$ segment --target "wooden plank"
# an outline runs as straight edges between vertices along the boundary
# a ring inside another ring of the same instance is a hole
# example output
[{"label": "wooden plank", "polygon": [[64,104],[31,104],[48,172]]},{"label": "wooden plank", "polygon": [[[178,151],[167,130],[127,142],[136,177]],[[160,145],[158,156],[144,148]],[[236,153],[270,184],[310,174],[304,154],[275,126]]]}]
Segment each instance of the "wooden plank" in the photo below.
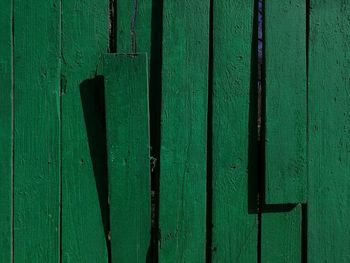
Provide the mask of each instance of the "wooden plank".
[{"label": "wooden plank", "polygon": [[109,0],[68,0],[62,2],[62,54],[63,58],[62,75],[62,161],[62,262],[108,262],[108,238],[109,224],[108,201],[107,168],[106,139],[105,131],[103,81],[101,77],[96,77],[97,66],[102,55],[108,50],[109,35],[109,15],[108,10]]},{"label": "wooden plank", "polygon": [[164,4],[163,17],[163,33],[162,96],[161,138],[160,177],[160,210],[159,221],[160,229],[159,262],[205,262],[206,226],[206,165],[208,78],[209,13],[209,0],[201,0],[189,1],[185,0],[175,1],[165,0]]},{"label": "wooden plank", "polygon": [[105,85],[106,118],[107,134],[108,162],[109,194],[111,234],[111,242],[112,262],[146,262],[150,241],[151,224],[150,183],[150,159],[149,136],[148,88],[147,54],[127,55],[121,55],[111,54],[104,57],[104,66],[103,70]]},{"label": "wooden plank", "polygon": [[309,181],[308,218],[308,263],[319,262],[321,258],[323,262],[350,262],[349,248],[350,244],[350,226],[349,222],[350,212],[349,198],[350,194],[350,182],[349,178],[350,168],[350,94],[349,90],[350,60],[349,30],[350,24],[350,1],[320,0],[311,0],[310,19],[309,66]]},{"label": "wooden plank", "polygon": [[146,52],[150,54],[151,49],[152,21],[152,6],[156,5],[153,1],[145,0],[117,0],[116,3],[116,26],[117,30],[116,35],[116,45],[118,53],[125,53]]},{"label": "wooden plank", "polygon": [[270,204],[300,203],[306,201],[307,176],[306,153],[307,108],[306,77],[306,13],[305,0],[283,0],[279,1],[265,1],[265,31],[266,95],[266,118],[265,162],[266,166],[265,203]]},{"label": "wooden plank", "polygon": [[256,163],[256,137],[254,131],[257,124],[256,119],[256,104],[257,84],[251,72],[257,70],[257,65],[252,61],[253,52],[257,52],[256,46],[252,44],[253,38],[253,22],[254,0],[242,0],[236,1],[226,0],[214,1],[213,12],[213,24],[214,28],[213,43],[213,93],[212,97],[213,109],[212,159],[213,171],[212,178],[213,182],[212,219],[213,223],[212,236],[212,262],[257,262],[257,237],[258,233],[257,210],[251,210],[249,199],[256,200],[251,182],[257,180],[255,167]]},{"label": "wooden plank", "polygon": [[299,205],[283,211],[265,211],[262,215],[261,253],[261,263],[279,262],[280,263],[300,263],[301,262],[301,215],[302,211],[300,203]]},{"label": "wooden plank", "polygon": [[13,103],[13,62],[12,64],[13,55],[12,15],[13,11],[12,0],[5,0],[0,2],[0,29],[1,33],[0,44],[0,101],[0,150],[1,154],[0,169],[0,262],[8,263],[12,262],[12,217],[13,165],[13,135],[13,127],[13,109],[12,111]]},{"label": "wooden plank", "polygon": [[14,110],[14,247],[14,262],[59,262],[60,258],[60,130],[60,37],[61,14],[59,0],[44,1],[28,0],[14,0],[14,7]]}]

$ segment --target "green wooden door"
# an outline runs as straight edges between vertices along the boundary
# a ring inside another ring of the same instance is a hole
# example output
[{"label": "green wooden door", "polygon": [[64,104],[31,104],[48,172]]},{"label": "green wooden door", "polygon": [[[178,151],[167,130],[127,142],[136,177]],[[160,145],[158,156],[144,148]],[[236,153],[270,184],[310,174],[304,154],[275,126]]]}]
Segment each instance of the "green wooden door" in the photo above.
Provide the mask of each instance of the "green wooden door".
[{"label": "green wooden door", "polygon": [[350,153],[349,30],[350,2],[343,0],[176,0],[26,0],[1,0],[0,8],[0,263],[82,262],[132,262],[187,263],[222,262],[263,263],[349,262],[350,232],[348,225],[350,188],[349,168]]}]

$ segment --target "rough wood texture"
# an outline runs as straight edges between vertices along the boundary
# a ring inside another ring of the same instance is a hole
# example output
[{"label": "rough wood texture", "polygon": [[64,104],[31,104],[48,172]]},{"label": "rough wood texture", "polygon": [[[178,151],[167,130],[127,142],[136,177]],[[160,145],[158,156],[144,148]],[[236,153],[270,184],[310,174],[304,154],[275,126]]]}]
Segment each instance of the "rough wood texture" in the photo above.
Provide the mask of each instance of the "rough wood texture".
[{"label": "rough wood texture", "polygon": [[108,166],[111,242],[112,262],[146,262],[150,241],[151,222],[150,189],[150,159],[149,136],[148,88],[147,54],[131,55],[113,55],[104,55],[104,65],[103,69],[105,88],[106,116],[108,160]]},{"label": "rough wood texture", "polygon": [[62,153],[62,262],[108,262],[107,248],[108,238],[108,222],[109,218],[107,198],[108,193],[107,180],[107,160],[104,115],[104,105],[103,82],[102,77],[96,77],[97,66],[101,56],[108,51],[108,14],[109,0],[68,0],[62,2],[62,54],[63,58],[62,75]]},{"label": "rough wood texture", "polygon": [[59,242],[60,238],[60,123],[60,28],[61,23],[60,0],[45,1],[29,0],[14,0],[14,7],[14,99],[14,204],[14,262],[59,262],[60,258]]},{"label": "rough wood texture", "polygon": [[13,54],[12,31],[12,15],[13,13],[12,0],[2,0],[0,4],[0,30],[1,34],[0,41],[0,122],[0,151],[1,155],[0,166],[0,262],[8,263],[12,262],[12,212],[13,170],[12,153],[13,141],[12,131],[13,113],[12,109],[13,105],[13,67],[12,58]]},{"label": "rough wood texture", "polygon": [[123,53],[146,52],[150,54],[151,45],[152,13],[152,1],[148,0],[117,0],[116,3],[116,26],[117,30],[116,35],[116,44],[118,53]]},{"label": "rough wood texture", "polygon": [[253,53],[258,51],[252,49],[254,1],[250,0],[233,1],[229,0],[214,1],[213,72],[213,132],[212,139],[213,171],[213,201],[212,257],[212,262],[254,262],[257,258],[257,240],[258,228],[256,211],[249,211],[249,194],[253,194],[249,186],[250,176],[255,177],[253,167],[247,158],[252,158],[256,163],[253,141],[258,139],[252,135],[256,121],[250,113],[254,111],[256,100],[250,101],[256,92],[256,82],[253,81],[251,70],[258,69],[251,65]]},{"label": "rough wood texture", "polygon": [[206,153],[207,135],[208,67],[209,25],[209,0],[202,1],[196,0],[192,1],[182,0],[177,1],[165,0],[163,18],[163,51],[161,140],[160,179],[160,227],[159,262],[205,262],[206,225]]},{"label": "rough wood texture", "polygon": [[350,73],[350,2],[339,0],[311,0],[310,20],[309,71],[309,189],[308,212],[308,262],[350,262],[350,226],[349,222],[350,214],[350,182],[349,178],[350,166],[350,99],[349,79]]},{"label": "rough wood texture", "polygon": [[300,263],[301,261],[301,211],[301,205],[297,205],[289,211],[280,211],[276,212],[270,211],[265,211],[262,215],[261,253],[261,263],[269,263],[273,262],[284,263]]},{"label": "rough wood texture", "polygon": [[265,1],[265,36],[266,68],[266,131],[265,154],[266,174],[265,203],[270,204],[299,203],[306,201],[307,178],[306,153],[307,100],[306,91],[306,13],[305,0],[298,0],[292,1],[288,0],[274,1]]}]

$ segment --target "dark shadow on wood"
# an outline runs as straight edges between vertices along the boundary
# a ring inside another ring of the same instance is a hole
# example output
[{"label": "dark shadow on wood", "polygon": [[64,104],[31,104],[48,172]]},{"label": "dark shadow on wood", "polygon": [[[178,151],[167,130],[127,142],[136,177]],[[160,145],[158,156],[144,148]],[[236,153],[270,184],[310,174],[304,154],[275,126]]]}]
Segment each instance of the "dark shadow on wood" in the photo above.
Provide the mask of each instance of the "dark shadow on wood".
[{"label": "dark shadow on wood", "polygon": [[110,221],[109,216],[108,193],[107,160],[107,147],[106,136],[105,113],[104,90],[104,80],[102,76],[97,76],[94,78],[83,81],[80,85],[80,93],[88,139],[91,160],[92,160],[93,169],[99,201],[106,242],[108,250],[109,258],[110,260],[110,246],[109,237]]}]

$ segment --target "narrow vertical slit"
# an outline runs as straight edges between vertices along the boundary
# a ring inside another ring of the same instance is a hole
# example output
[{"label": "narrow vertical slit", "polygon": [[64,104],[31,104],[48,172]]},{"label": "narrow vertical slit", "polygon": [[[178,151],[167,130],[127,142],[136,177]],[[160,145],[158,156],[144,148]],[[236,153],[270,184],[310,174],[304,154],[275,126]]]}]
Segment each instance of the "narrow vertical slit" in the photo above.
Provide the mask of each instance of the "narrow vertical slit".
[{"label": "narrow vertical slit", "polygon": [[62,223],[62,169],[62,143],[63,139],[62,134],[63,129],[62,126],[62,115],[63,117],[62,110],[62,90],[63,86],[62,79],[62,60],[63,56],[62,45],[62,39],[63,19],[62,4],[62,0],[60,2],[60,57],[60,74],[59,95],[59,115],[60,113],[59,120],[59,148],[60,146],[59,153],[59,262],[62,262],[62,256],[63,252],[62,249],[62,232],[63,234],[62,228],[63,224]]},{"label": "narrow vertical slit", "polygon": [[[310,0],[306,0],[306,14],[305,12],[306,18],[306,52],[305,56],[306,62],[306,108],[307,112],[306,125],[307,146],[306,150],[307,170],[307,190],[308,188],[308,181],[309,161],[308,163],[309,157],[309,115],[309,71],[309,45],[310,23]],[[302,204],[302,223],[301,227],[302,231],[302,236],[301,245],[302,243],[301,252],[301,263],[307,263],[307,256],[308,238],[307,233],[308,235],[308,227],[307,204]]]},{"label": "narrow vertical slit", "polygon": [[264,0],[258,0],[258,62],[258,128],[258,251],[258,255],[257,262],[261,263],[261,256],[262,234],[262,213],[264,202],[265,175],[265,156],[264,141],[265,133],[264,131],[265,127],[264,125],[265,107],[264,91],[265,85],[265,71],[264,67],[265,59],[265,49],[264,51],[265,44],[264,31],[265,27],[264,14]]},{"label": "narrow vertical slit", "polygon": [[152,217],[151,220],[152,224],[151,229],[151,242],[147,262],[156,263],[158,262],[158,246],[160,229],[159,231],[159,209],[160,169],[160,155],[161,133],[161,121],[162,79],[161,75],[162,67],[162,48],[163,26],[163,0],[158,1],[153,1],[152,10],[151,33],[151,45],[150,64],[149,102],[150,116],[150,130],[151,180],[151,213]]},{"label": "narrow vertical slit", "polygon": [[15,115],[14,107],[15,99],[15,95],[14,91],[15,87],[14,76],[14,72],[15,68],[14,64],[15,46],[14,41],[15,41],[14,37],[15,29],[14,21],[15,15],[14,8],[15,0],[12,0],[12,12],[11,37],[11,43],[12,47],[11,52],[12,52],[11,57],[12,76],[11,77],[12,81],[11,94],[11,102],[12,100],[11,110],[12,118],[11,116],[12,136],[11,141],[12,153],[12,169],[11,174],[12,178],[11,193],[12,198],[11,205],[11,251],[11,262],[13,263],[14,261],[14,244],[15,246],[14,237],[14,207],[15,203],[14,200],[15,194],[14,196],[15,170],[15,162],[14,147],[15,139],[14,141]]},{"label": "narrow vertical slit", "polygon": [[303,263],[307,263],[307,231],[308,233],[307,228],[308,223],[307,220],[307,205],[305,204],[302,205],[302,209],[301,232],[302,230],[301,236],[302,240],[301,241],[301,262]]},{"label": "narrow vertical slit", "polygon": [[[117,24],[116,17],[116,4],[115,0],[109,0],[109,53],[116,53],[117,49],[116,44],[116,28]],[[106,241],[107,251],[108,263],[112,263],[111,248],[111,243],[109,234],[110,232],[110,220],[109,205],[109,201],[107,204],[107,217],[108,217],[106,221],[108,230],[108,236],[105,237]],[[109,186],[107,181],[107,200],[109,200]],[[103,113],[102,115],[104,126],[105,124],[105,113]],[[104,91],[103,89],[103,93],[104,95]],[[97,78],[97,76],[94,77]],[[108,176],[107,173],[106,176]],[[103,88],[104,90],[104,85]]]},{"label": "narrow vertical slit", "polygon": [[213,193],[213,163],[213,151],[212,147],[213,125],[213,68],[214,34],[213,27],[214,11],[213,0],[210,0],[209,37],[209,48],[208,85],[208,103],[207,126],[207,183],[206,187],[207,193],[206,204],[207,202],[206,217],[206,262],[208,263],[212,262],[212,238],[213,224],[212,215],[213,209],[212,205]]},{"label": "narrow vertical slit", "polygon": [[115,13],[116,15],[115,8],[115,0],[110,0],[109,5],[109,53],[115,53],[116,51],[116,24]]},{"label": "narrow vertical slit", "polygon": [[134,0],[133,10],[132,14],[131,23],[131,30],[130,28],[131,36],[131,52],[132,54],[136,54],[137,52],[137,46],[136,29],[136,23],[138,7],[138,0]]}]

